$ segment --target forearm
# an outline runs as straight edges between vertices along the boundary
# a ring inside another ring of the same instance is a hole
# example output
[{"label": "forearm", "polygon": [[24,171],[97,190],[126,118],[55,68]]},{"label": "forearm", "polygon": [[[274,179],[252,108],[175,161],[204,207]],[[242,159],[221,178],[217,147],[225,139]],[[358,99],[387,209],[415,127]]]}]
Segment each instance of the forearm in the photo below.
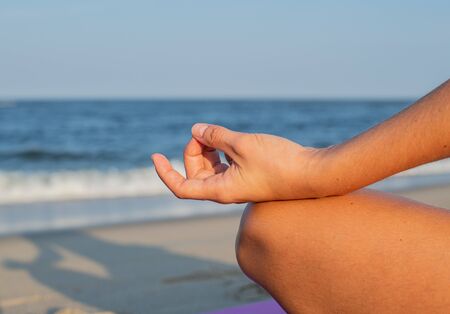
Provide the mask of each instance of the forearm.
[{"label": "forearm", "polygon": [[450,156],[450,80],[449,80],[408,108],[386,121],[342,144],[329,148],[325,155],[326,173],[328,182],[335,189],[329,194],[341,194],[358,189],[402,171],[415,167],[422,164],[445,158]]},{"label": "forearm", "polygon": [[[222,203],[259,202],[264,201],[315,198],[348,193],[396,173],[421,164],[450,156],[450,132],[447,124],[450,120],[450,81],[440,87],[400,114],[343,144],[327,149],[307,148],[283,138],[264,134],[247,134],[233,131],[220,126],[201,123],[195,124],[192,129],[192,138],[186,147],[184,157],[187,178],[174,170],[167,158],[160,154],[152,154],[156,170],[161,179],[178,198],[210,200]],[[222,151],[228,156],[229,164],[222,163],[218,151]]]}]

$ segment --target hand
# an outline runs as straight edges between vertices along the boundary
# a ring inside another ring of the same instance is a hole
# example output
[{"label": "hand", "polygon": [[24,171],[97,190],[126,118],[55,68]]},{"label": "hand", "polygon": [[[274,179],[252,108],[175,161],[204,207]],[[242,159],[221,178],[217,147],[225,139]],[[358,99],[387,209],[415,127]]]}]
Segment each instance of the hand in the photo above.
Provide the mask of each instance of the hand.
[{"label": "hand", "polygon": [[[160,178],[177,197],[184,199],[212,200],[221,203],[232,203],[269,201],[320,197],[327,193],[323,191],[320,181],[322,176],[320,162],[323,149],[307,148],[286,139],[272,135],[243,133],[235,132],[219,126],[204,124],[195,124],[192,129],[192,138],[185,148],[184,159],[186,178],[173,169],[167,158],[160,154],[153,154],[152,158],[157,172]],[[229,164],[222,163],[217,149],[224,152]]]}]

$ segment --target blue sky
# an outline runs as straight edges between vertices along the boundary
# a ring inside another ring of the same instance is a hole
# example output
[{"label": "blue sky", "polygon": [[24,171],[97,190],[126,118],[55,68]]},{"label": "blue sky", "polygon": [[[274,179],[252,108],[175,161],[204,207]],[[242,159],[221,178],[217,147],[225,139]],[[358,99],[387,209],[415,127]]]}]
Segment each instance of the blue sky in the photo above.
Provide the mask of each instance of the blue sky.
[{"label": "blue sky", "polygon": [[54,1],[46,0],[34,1],[0,0],[0,98],[95,97],[171,97],[304,97],[308,98],[353,97],[417,97],[450,77],[450,1],[299,1],[231,0],[223,1],[205,0],[125,1],[103,0]]}]

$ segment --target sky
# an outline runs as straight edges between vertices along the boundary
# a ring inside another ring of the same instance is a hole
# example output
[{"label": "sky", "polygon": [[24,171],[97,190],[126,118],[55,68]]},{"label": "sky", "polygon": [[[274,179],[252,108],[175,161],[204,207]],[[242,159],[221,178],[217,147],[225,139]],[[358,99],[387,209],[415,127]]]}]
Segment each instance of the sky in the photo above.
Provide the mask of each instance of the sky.
[{"label": "sky", "polygon": [[0,0],[0,99],[51,98],[320,98],[402,98],[419,97],[450,77],[450,1],[439,0],[419,1],[372,1],[226,0],[174,0],[152,1],[79,0],[75,1],[47,0],[32,1]]}]

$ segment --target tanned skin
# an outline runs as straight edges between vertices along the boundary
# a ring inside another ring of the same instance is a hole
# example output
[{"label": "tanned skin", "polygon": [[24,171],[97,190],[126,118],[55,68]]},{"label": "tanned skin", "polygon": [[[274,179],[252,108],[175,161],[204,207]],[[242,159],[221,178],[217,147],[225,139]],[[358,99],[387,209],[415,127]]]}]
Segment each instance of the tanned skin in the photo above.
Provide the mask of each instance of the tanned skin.
[{"label": "tanned skin", "polygon": [[[327,148],[306,147],[277,136],[235,132],[220,126],[205,124],[195,124],[192,129],[192,139],[186,146],[184,154],[186,178],[175,170],[161,153],[152,157],[158,176],[178,198],[209,200],[224,203],[236,203],[251,202],[242,218],[240,233],[237,242],[237,257],[242,269],[253,279],[267,289],[289,313],[450,313],[450,212],[386,194],[372,191],[356,191],[399,172],[430,162],[450,157],[450,82],[449,80],[403,111],[346,142]],[[219,149],[227,155],[228,164],[220,162]]]}]

